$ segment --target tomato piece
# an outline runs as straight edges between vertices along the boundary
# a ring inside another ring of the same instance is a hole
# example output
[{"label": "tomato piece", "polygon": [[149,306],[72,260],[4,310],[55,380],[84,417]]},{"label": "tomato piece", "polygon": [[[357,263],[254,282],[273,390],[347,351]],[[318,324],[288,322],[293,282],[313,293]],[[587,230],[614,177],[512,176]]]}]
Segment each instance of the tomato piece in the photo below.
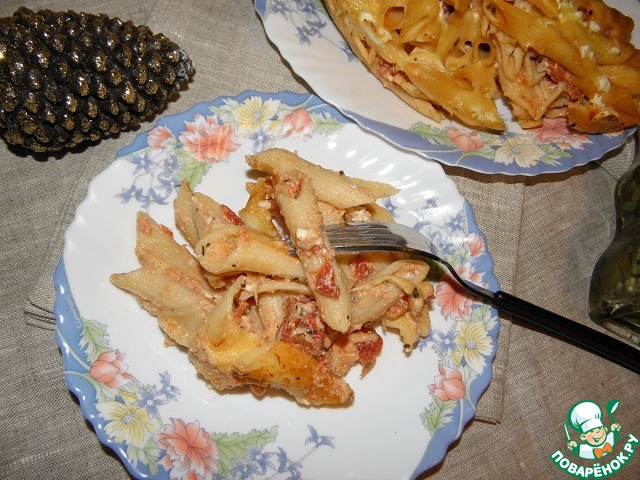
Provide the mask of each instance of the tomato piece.
[{"label": "tomato piece", "polygon": [[363,341],[356,341],[355,346],[359,355],[359,361],[363,367],[363,375],[372,368],[375,364],[377,356],[382,352],[383,340],[374,329],[362,329],[361,332],[366,334],[366,339]]},{"label": "tomato piece", "polygon": [[334,270],[332,264],[326,260],[320,269],[316,274],[316,291],[322,295],[332,298],[338,298],[340,294],[340,289],[335,282],[334,275]]},{"label": "tomato piece", "polygon": [[359,256],[354,262],[353,266],[354,270],[354,274],[356,279],[356,284],[358,283],[368,276],[374,269],[373,264]]}]

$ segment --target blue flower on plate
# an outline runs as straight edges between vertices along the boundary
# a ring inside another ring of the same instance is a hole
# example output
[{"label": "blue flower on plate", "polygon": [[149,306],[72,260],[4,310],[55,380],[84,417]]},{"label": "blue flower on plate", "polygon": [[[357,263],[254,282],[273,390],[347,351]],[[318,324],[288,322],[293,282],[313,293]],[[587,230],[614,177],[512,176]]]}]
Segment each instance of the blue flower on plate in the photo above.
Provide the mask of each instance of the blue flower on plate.
[{"label": "blue flower on plate", "polygon": [[165,205],[167,204],[167,196],[160,195],[156,191],[152,186],[142,198],[142,207],[147,210],[152,204]]},{"label": "blue flower on plate", "polygon": [[123,188],[121,193],[116,195],[116,197],[121,199],[122,203],[127,203],[133,198],[138,202],[142,202],[144,197],[143,192],[141,188],[137,188],[133,183],[129,188]]},{"label": "blue flower on plate", "polygon": [[317,447],[324,445],[331,446],[329,447],[336,448],[332,441],[334,437],[326,436],[320,436],[312,425],[308,425],[311,434],[305,441],[305,445],[312,443]]},{"label": "blue flower on plate", "polygon": [[268,3],[268,13],[271,14],[271,13],[276,14],[281,14],[284,18],[288,19],[293,10],[289,6],[289,2],[282,0],[276,0]]},{"label": "blue flower on plate", "polygon": [[149,156],[149,152],[146,152],[142,155],[133,155],[129,160],[130,164],[131,163],[137,166],[136,167],[133,173],[135,174],[143,171],[147,173],[150,173],[155,164]]},{"label": "blue flower on plate", "polygon": [[440,351],[443,356],[447,356],[451,354],[452,351],[458,351],[459,349],[455,342],[455,340],[457,333],[453,325],[446,334],[438,330],[436,330],[431,334],[434,339],[434,348]]},{"label": "blue flower on plate", "polygon": [[444,228],[453,236],[456,234],[464,234],[465,230],[466,222],[466,217],[465,212],[462,210],[456,213],[457,214],[450,217],[448,221],[444,224]]},{"label": "blue flower on plate", "polygon": [[274,464],[268,459],[276,454],[273,452],[263,452],[262,446],[258,446],[252,447],[251,446],[247,448],[248,452],[247,458],[256,465],[261,468],[260,469],[263,476],[269,468],[275,469]]}]

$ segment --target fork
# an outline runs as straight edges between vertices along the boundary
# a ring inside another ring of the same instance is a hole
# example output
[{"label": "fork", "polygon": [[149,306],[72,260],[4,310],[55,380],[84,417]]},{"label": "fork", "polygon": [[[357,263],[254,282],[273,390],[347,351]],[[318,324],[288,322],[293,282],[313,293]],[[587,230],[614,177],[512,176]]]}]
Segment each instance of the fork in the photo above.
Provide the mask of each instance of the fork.
[{"label": "fork", "polygon": [[591,352],[599,355],[640,374],[640,350],[605,334],[500,290],[492,291],[463,279],[452,265],[441,256],[434,253],[436,249],[429,239],[413,228],[398,223],[376,222],[359,222],[336,226],[327,226],[326,230],[329,241],[336,252],[378,251],[382,250],[403,252],[419,259],[430,259],[445,266],[458,283],[473,294],[483,299],[495,307],[545,331],[553,333]]}]

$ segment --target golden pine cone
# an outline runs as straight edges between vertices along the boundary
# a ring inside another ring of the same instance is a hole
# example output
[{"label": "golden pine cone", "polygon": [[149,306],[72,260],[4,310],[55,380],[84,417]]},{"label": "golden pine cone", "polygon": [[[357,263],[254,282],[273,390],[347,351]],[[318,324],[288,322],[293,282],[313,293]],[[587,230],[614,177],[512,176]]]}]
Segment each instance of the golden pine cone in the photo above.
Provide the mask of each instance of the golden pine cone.
[{"label": "golden pine cone", "polygon": [[163,34],[155,34],[146,26],[98,14],[42,10],[37,12],[21,7],[10,17],[0,18],[0,132],[8,144],[20,145],[36,152],[50,152],[72,147],[85,141],[94,141],[138,126],[166,106],[171,97],[193,74],[194,70],[188,55]]}]

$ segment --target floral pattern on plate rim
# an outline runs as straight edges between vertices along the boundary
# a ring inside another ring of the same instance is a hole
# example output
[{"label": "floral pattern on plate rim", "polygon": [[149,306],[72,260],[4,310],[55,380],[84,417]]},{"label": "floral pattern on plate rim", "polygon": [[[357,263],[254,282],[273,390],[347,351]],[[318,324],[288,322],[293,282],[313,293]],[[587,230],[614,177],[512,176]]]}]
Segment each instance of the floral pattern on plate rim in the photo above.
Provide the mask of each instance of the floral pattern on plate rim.
[{"label": "floral pattern on plate rim", "polygon": [[[74,303],[61,261],[55,276],[58,293],[56,301],[57,337],[65,358],[65,377],[71,389],[82,399],[83,412],[94,424],[100,439],[118,453],[131,473],[138,478],[158,477],[175,479],[198,478],[301,478],[304,460],[321,447],[335,448],[340,439],[320,434],[313,425],[308,425],[309,435],[304,441],[309,450],[300,458],[290,459],[282,446],[277,446],[278,426],[242,434],[209,432],[200,427],[198,419],[166,418],[162,414],[163,405],[178,399],[180,391],[172,385],[170,372],[158,372],[158,385],[141,384],[125,362],[126,354],[109,344],[108,326],[94,320],[83,318]],[[336,110],[315,97],[282,92],[278,94],[245,93],[235,97],[224,97],[210,103],[207,114],[194,113],[177,116],[183,125],[169,117],[158,122],[148,133],[139,135],[134,143],[120,152],[115,160],[130,163],[132,183],[113,194],[123,203],[136,202],[147,211],[152,204],[167,205],[170,197],[185,179],[195,186],[210,169],[223,162],[237,149],[240,138],[250,142],[254,154],[272,146],[280,139],[292,136],[304,139],[314,135],[329,136],[339,131],[348,120]],[[465,424],[472,418],[479,397],[489,383],[499,322],[496,310],[467,295],[440,265],[432,264],[432,270],[436,285],[435,304],[445,318],[453,320],[447,331],[435,329],[417,345],[418,350],[433,348],[439,357],[438,373],[429,387],[431,394],[420,419],[431,440],[415,475],[440,462],[450,442],[459,437]],[[449,215],[441,224],[430,219],[429,210],[438,207],[438,198],[426,198],[423,207],[414,212],[416,222],[414,228],[425,234],[464,278],[489,288],[497,288],[485,239],[475,225],[471,207],[466,200],[463,210]],[[392,198],[386,198],[383,204],[395,217],[397,208]],[[85,396],[93,391],[93,398]]]},{"label": "floral pattern on plate rim", "polygon": [[[484,173],[502,173],[510,175],[533,175],[552,172],[562,172],[601,158],[605,153],[621,146],[637,129],[630,128],[620,132],[591,135],[570,131],[566,118],[544,119],[541,127],[525,130],[514,121],[506,121],[506,131],[501,134],[478,131],[446,118],[439,124],[425,117],[424,121],[417,121],[405,129],[388,124],[384,120],[368,118],[359,113],[337,105],[340,110],[365,128],[404,148],[410,149],[426,157],[435,159],[445,164],[458,166]],[[348,63],[355,61],[359,62],[336,28],[321,0],[256,0],[256,8],[269,34],[267,22],[270,16],[282,16],[291,26],[290,33],[301,46],[333,49],[344,53],[344,60]],[[305,78],[327,101],[331,102],[331,92],[322,92],[311,78]],[[296,58],[286,58],[296,68]],[[304,77],[306,72],[298,72]]]}]

